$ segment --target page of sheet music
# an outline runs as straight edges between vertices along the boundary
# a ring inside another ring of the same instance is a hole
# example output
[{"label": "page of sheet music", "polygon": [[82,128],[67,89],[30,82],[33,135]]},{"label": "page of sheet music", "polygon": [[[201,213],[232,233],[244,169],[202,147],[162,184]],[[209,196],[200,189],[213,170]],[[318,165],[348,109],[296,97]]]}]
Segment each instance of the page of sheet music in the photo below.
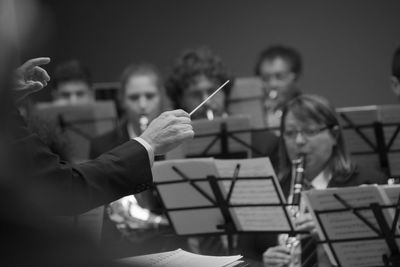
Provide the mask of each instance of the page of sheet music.
[{"label": "page of sheet music", "polygon": [[216,225],[221,225],[225,222],[222,214],[220,209],[216,207],[212,208],[205,208],[199,209],[183,210],[173,211],[169,212],[169,216],[173,223],[173,227],[178,235],[198,234],[211,233],[216,233],[223,232],[223,229],[218,229]]},{"label": "page of sheet music", "polygon": [[[379,186],[380,189],[384,191],[386,196],[387,196],[387,200],[390,206],[391,205],[397,205],[400,197],[400,184],[395,184],[393,185],[385,185]],[[389,210],[388,208],[389,217],[391,218],[395,216],[396,208],[390,208]],[[395,234],[400,234],[400,222],[398,219],[396,229],[397,233]],[[389,225],[391,226],[392,224],[390,223]]]},{"label": "page of sheet music", "polygon": [[[311,190],[303,193],[309,201],[308,202],[312,207],[313,210],[321,211],[346,208],[332,195],[336,194],[346,201],[350,206],[355,208],[360,207],[368,207],[370,203],[377,203],[383,205],[385,204],[380,192],[377,186],[364,186],[360,187],[332,188],[322,190]],[[346,212],[325,213],[320,215],[321,222],[325,227],[326,232],[331,239],[355,238],[366,237],[366,235],[372,237],[377,236],[364,222],[351,212],[344,211]],[[372,211],[370,210],[359,210],[360,214],[367,219],[370,223],[376,227],[378,227],[377,222]]]},{"label": "page of sheet music", "polygon": [[207,175],[211,175],[218,176],[218,172],[215,166],[214,159],[212,158],[196,158],[194,159],[185,159],[166,161],[160,161],[154,162],[153,166],[152,171],[154,182],[159,182],[172,181],[176,180],[180,181],[183,179],[170,167],[175,166],[179,166],[179,169],[189,177],[187,178],[206,178]]},{"label": "page of sheet music", "polygon": [[[204,179],[204,181],[198,181],[194,182],[196,186],[200,187],[213,201],[215,199],[208,181],[205,180],[207,176],[218,176],[218,172],[215,166],[214,160],[211,158],[197,158],[195,159],[188,159],[167,161],[155,162],[152,170],[153,174],[153,178],[155,182],[184,181],[184,180],[177,172],[172,169],[172,167],[177,167],[189,180],[198,179]],[[163,200],[164,204],[167,208],[174,208],[197,207],[214,205],[206,198],[192,185],[188,182],[184,182],[182,183],[176,183],[160,185],[158,186],[158,190]],[[182,201],[183,198],[186,201]]]},{"label": "page of sheet music", "polygon": [[[217,178],[218,174],[213,158],[197,158],[195,159],[189,159],[155,162],[153,168],[153,179],[157,182],[168,182],[179,181],[179,183],[160,184],[156,186],[165,206],[169,210],[169,217],[176,232],[183,235],[190,234],[213,233],[221,232],[222,230],[215,227],[223,223],[223,218],[220,209],[215,206],[215,197],[209,183],[206,179],[209,174]],[[171,168],[176,166],[186,177],[189,181],[187,181]],[[198,189],[200,188],[210,199],[206,198]],[[204,179],[201,181],[192,181],[196,179]],[[171,209],[185,209],[172,211]]]},{"label": "page of sheet music", "polygon": [[203,267],[205,266],[210,267],[222,267],[230,265],[243,257],[239,255],[231,256],[208,256],[200,255],[188,252],[181,249],[178,249],[173,251],[163,253],[151,254],[142,256],[127,258],[119,260],[120,262],[130,264],[135,264],[139,266],[148,267]]},{"label": "page of sheet music", "polygon": [[285,232],[290,231],[290,226],[288,221],[285,216],[284,210],[280,207],[239,207],[235,208],[230,208],[233,219],[239,231],[274,231]]},{"label": "page of sheet music", "polygon": [[400,184],[395,184],[393,185],[384,185],[380,186],[385,192],[389,200],[391,205],[396,205],[399,198],[400,192]]},{"label": "page of sheet music", "polygon": [[[238,178],[245,178],[236,181],[231,197],[230,204],[234,205],[261,204],[279,204],[285,200],[274,171],[268,158],[255,158],[257,159],[231,160],[216,160],[216,164],[220,177],[228,178],[233,177],[237,164],[240,164],[240,169],[238,174]],[[265,207],[234,207],[230,208],[232,216],[238,229],[242,231],[286,231],[291,230],[282,207],[270,206],[272,207],[263,206]],[[232,181],[228,180],[219,182],[226,196],[229,191]],[[267,177],[272,176],[272,179],[251,180],[251,177]]]},{"label": "page of sheet music", "polygon": [[[332,196],[336,194],[348,203],[352,207],[368,207],[370,203],[386,204],[381,192],[377,186],[363,186],[359,187],[336,188],[321,190],[312,190],[303,192],[308,208],[316,221],[316,215],[315,211],[321,211],[345,208],[345,206]],[[382,252],[388,252],[385,242],[377,242],[377,239],[372,241],[355,241],[333,243],[337,256],[339,257],[341,266],[376,266],[382,265]],[[324,228],[327,234],[327,238],[333,240],[377,237],[378,235],[353,213],[350,211],[343,212],[323,213],[319,215],[320,221]],[[360,214],[369,222],[374,226],[379,229],[377,222],[374,215],[371,210],[359,210]],[[326,240],[319,223],[318,222],[317,230],[321,240]],[[326,245],[324,246],[331,261],[334,261],[332,251],[331,252]],[[375,261],[381,263],[370,265]],[[372,262],[371,258],[375,259]]]},{"label": "page of sheet music", "polygon": [[335,252],[339,255],[340,261],[341,266],[346,267],[363,267],[380,266],[384,266],[382,259],[382,255],[389,252],[384,240],[374,240],[370,241],[347,242],[337,243],[333,245]]}]

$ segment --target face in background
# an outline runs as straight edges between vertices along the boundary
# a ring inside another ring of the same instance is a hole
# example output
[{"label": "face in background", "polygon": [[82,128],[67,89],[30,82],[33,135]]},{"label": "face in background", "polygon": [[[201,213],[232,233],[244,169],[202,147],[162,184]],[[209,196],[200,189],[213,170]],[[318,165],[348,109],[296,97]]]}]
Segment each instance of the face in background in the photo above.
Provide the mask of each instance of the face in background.
[{"label": "face in background", "polygon": [[[193,110],[204,100],[216,90],[216,89],[221,85],[203,75],[196,77],[186,90],[183,93],[182,97],[180,101],[182,107],[185,111],[189,113]],[[215,117],[221,117],[225,111],[225,95],[222,90],[216,94],[209,100],[198,110],[193,114],[192,119],[198,119],[207,118],[207,109],[212,110]]]},{"label": "face in background", "polygon": [[266,93],[270,98],[279,100],[283,102],[290,97],[293,92],[295,88],[296,75],[291,71],[290,64],[282,58],[278,57],[273,59],[266,59],[260,64],[259,73],[263,83],[263,87]]},{"label": "face in background", "polygon": [[400,81],[397,77],[393,76],[391,76],[391,82],[390,80],[391,84],[391,88],[393,92],[396,96],[399,102],[400,100]]},{"label": "face in background", "polygon": [[59,105],[88,104],[94,102],[94,98],[92,90],[86,82],[82,81],[67,81],[59,84],[56,89],[53,93],[54,102]]},{"label": "face in background", "polygon": [[336,144],[336,139],[329,128],[324,128],[328,126],[311,120],[301,121],[295,117],[291,111],[289,111],[285,118],[284,125],[285,132],[283,134],[286,148],[290,161],[298,158],[300,154],[305,154],[305,177],[311,180],[322,171],[327,165],[332,155],[333,149]]},{"label": "face in background", "polygon": [[159,88],[158,89],[157,78],[153,75],[136,75],[131,77],[130,77],[126,85],[125,91],[122,97],[122,105],[127,115],[129,121],[133,123],[138,123],[140,116],[143,115],[147,117],[150,121],[160,114],[161,110],[160,104],[161,102],[161,96]]}]

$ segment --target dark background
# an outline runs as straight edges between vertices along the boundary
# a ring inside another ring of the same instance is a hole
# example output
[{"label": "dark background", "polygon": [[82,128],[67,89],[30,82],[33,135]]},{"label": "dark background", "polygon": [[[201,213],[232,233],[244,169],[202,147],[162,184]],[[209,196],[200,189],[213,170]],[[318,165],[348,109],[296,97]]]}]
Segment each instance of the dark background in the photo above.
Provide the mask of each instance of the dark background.
[{"label": "dark background", "polygon": [[[400,1],[378,0],[329,1],[313,0],[304,1],[230,0],[112,0],[107,1],[81,0],[42,0],[43,12],[35,28],[36,38],[31,46],[21,51],[22,59],[39,56],[51,56],[53,62],[48,68],[51,73],[55,63],[72,58],[78,58],[87,64],[92,70],[95,82],[108,82],[117,81],[121,71],[130,62],[148,61],[157,65],[167,75],[174,59],[183,49],[207,45],[222,57],[224,61],[236,76],[249,76],[253,74],[253,66],[260,51],[268,45],[281,43],[295,47],[302,53],[304,61],[304,75],[301,80],[301,87],[305,92],[321,94],[329,99],[337,106],[347,106],[377,104],[391,104],[397,103],[389,87],[389,81],[391,58],[396,47],[400,45]],[[38,95],[37,99],[44,100],[49,98],[49,90]],[[45,40],[38,44],[36,40]]]}]

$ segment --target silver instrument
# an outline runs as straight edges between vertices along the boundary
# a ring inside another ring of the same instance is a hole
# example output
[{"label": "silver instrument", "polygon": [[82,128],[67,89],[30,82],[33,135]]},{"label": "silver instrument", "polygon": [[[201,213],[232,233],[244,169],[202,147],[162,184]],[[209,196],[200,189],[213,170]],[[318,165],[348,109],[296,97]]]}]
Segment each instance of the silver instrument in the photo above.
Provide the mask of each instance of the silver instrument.
[{"label": "silver instrument", "polygon": [[[162,225],[168,225],[167,219],[163,216],[152,213],[149,209],[142,207],[139,204],[137,200],[138,196],[130,195],[113,202],[109,204],[108,209],[109,216],[111,220],[115,222],[117,227],[123,234],[131,237],[136,240],[141,240],[140,237],[142,231],[146,231],[148,229],[153,229],[157,228]],[[149,122],[148,116],[142,115],[139,118],[140,134],[144,132],[147,129]],[[134,232],[131,230],[135,230]]]},{"label": "silver instrument", "polygon": [[206,111],[206,115],[208,120],[213,120],[214,118],[214,113],[212,109],[208,108]]},{"label": "silver instrument", "polygon": [[139,124],[141,133],[142,133],[147,129],[149,122],[149,120],[147,116],[143,115],[141,115],[139,119]]}]

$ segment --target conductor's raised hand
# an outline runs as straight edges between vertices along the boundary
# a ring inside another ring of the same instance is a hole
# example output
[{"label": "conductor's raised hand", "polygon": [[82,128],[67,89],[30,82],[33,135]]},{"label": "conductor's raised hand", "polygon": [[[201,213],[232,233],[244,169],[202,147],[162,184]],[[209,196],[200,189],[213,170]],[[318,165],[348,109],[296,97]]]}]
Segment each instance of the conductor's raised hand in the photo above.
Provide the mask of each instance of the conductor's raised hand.
[{"label": "conductor's raised hand", "polygon": [[175,148],[187,140],[193,138],[194,132],[191,124],[191,120],[189,114],[183,110],[179,109],[179,110],[168,111],[163,113],[152,121],[147,128],[140,137],[150,144],[154,150],[156,155],[161,155]]},{"label": "conductor's raised hand", "polygon": [[17,101],[22,99],[32,93],[40,90],[47,86],[48,81],[50,81],[50,77],[46,71],[40,66],[48,64],[50,62],[50,58],[46,57],[41,57],[28,60],[15,71],[14,80],[15,87],[14,90],[15,97]]}]

